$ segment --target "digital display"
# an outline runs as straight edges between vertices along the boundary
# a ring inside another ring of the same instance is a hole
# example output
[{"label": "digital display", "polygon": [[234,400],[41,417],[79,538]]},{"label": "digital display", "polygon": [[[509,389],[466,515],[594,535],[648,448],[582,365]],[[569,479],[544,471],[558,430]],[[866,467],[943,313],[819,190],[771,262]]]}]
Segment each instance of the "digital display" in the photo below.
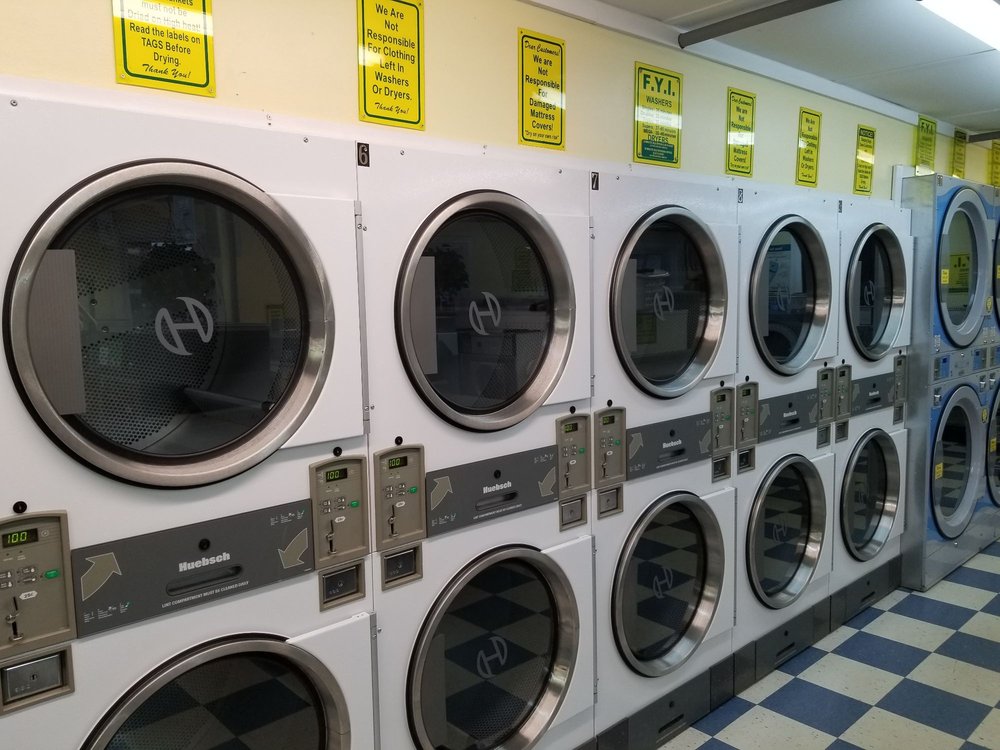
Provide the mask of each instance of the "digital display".
[{"label": "digital display", "polygon": [[9,532],[5,532],[2,536],[2,548],[4,548],[37,542],[39,538],[39,532],[38,528],[32,528]]},{"label": "digital display", "polygon": [[345,479],[348,477],[348,470],[345,468],[337,468],[339,469],[328,470],[325,474],[325,482],[333,482]]},{"label": "digital display", "polygon": [[400,456],[387,459],[387,468],[391,470],[406,467],[408,464],[408,456]]},{"label": "digital display", "polygon": [[579,427],[579,423],[575,422],[564,424],[563,429],[563,433],[570,433],[578,431]]},{"label": "digital display", "polygon": [[616,419],[615,415],[606,415],[601,417],[601,425],[611,425],[615,423]]}]

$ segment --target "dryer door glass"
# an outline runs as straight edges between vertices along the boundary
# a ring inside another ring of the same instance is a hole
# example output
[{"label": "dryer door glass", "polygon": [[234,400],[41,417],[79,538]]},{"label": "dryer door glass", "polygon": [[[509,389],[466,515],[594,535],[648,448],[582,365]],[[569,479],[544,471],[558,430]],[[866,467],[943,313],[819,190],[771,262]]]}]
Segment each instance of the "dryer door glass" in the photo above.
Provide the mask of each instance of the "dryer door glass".
[{"label": "dryer door glass", "polygon": [[902,323],[906,292],[905,269],[901,247],[895,236],[885,227],[866,230],[854,254],[847,276],[847,310],[849,331],[856,348],[868,359],[877,360],[890,348]]},{"label": "dryer door glass", "polygon": [[532,550],[508,549],[482,558],[452,582],[435,606],[418,639],[409,672],[408,707],[417,746],[423,750],[509,747],[518,748],[534,742],[553,718],[575,658],[575,644],[569,645],[578,615],[570,607],[568,583],[546,557]]},{"label": "dryer door glass", "polygon": [[983,422],[978,393],[969,385],[961,385],[950,395],[940,412],[932,456],[931,480],[933,517],[939,530],[946,538],[956,538],[962,534],[971,520],[977,503],[984,490],[987,427]]},{"label": "dryer door glass", "polygon": [[898,454],[891,438],[883,430],[873,430],[862,437],[851,456],[845,474],[841,500],[841,523],[844,540],[850,554],[858,560],[869,560],[879,552],[886,542],[894,522],[899,496],[900,471]]},{"label": "dryer door glass", "polygon": [[568,270],[554,234],[530,208],[509,196],[489,193],[468,195],[441,209],[419,233],[404,264],[398,291],[397,329],[404,363],[423,398],[447,420],[474,430],[502,429],[523,419],[542,403],[559,378],[567,354],[572,325],[572,293]]},{"label": "dryer door glass", "polygon": [[224,747],[264,750],[291,748],[298,750],[348,750],[341,741],[349,738],[349,724],[342,692],[331,680],[328,670],[313,657],[278,641],[236,641],[197,650],[167,664],[134,687],[106,717],[83,746],[83,750],[217,750]]},{"label": "dryer door glass", "polygon": [[709,628],[718,602],[724,573],[724,540],[717,520],[707,505],[695,495],[676,493],[657,500],[644,514],[626,541],[616,573],[610,613],[619,650],[628,665],[641,675],[658,676],[675,669],[693,653]]},{"label": "dryer door glass", "polygon": [[993,407],[989,424],[987,459],[987,477],[990,496],[995,505],[1000,506],[1000,450],[997,449],[1000,445],[1000,391],[994,398]]},{"label": "dryer door glass", "polygon": [[941,233],[937,240],[937,267],[936,280],[940,325],[953,344],[962,347],[972,344],[980,332],[987,309],[988,298],[993,288],[989,278],[993,271],[990,245],[994,237],[988,230],[988,219],[983,201],[977,191],[964,186],[953,195],[941,220]]},{"label": "dryer door glass", "polygon": [[656,210],[639,222],[627,240],[617,262],[612,289],[612,328],[617,350],[627,372],[640,388],[655,396],[670,397],[679,395],[697,383],[711,362],[719,345],[725,316],[726,284],[721,254],[707,228],[686,210],[672,207]]},{"label": "dryer door glass", "polygon": [[980,263],[978,257],[979,251],[971,220],[965,212],[956,212],[946,230],[946,234],[939,257],[938,289],[948,315],[949,322],[955,326],[961,326],[969,317],[978,282],[975,272]]},{"label": "dryer door glass", "polygon": [[817,565],[825,523],[825,495],[821,479],[814,465],[802,456],[789,456],[770,470],[758,491],[749,522],[747,544],[751,584],[763,603],[773,608],[787,606],[799,597],[811,579]]},{"label": "dryer door glass", "polygon": [[13,293],[11,327],[18,372],[28,398],[46,425],[74,454],[103,471],[140,484],[175,486],[202,484],[241,472],[279,446],[308,413],[302,408],[316,399],[319,369],[328,367],[332,341],[327,340],[324,283],[317,278],[309,244],[266,195],[228,174],[195,165],[143,165],[99,179],[59,206],[35,237],[21,260],[20,273],[31,282]]}]

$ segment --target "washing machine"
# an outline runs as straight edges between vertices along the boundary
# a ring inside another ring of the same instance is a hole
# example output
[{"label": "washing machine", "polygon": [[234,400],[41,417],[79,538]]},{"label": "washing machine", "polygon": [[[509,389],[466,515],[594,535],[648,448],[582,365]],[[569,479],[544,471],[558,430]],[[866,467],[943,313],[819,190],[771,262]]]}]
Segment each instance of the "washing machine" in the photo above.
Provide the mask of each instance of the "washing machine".
[{"label": "washing machine", "polygon": [[[311,467],[335,456],[348,462],[359,477],[366,459],[355,213],[355,142],[272,127],[262,114],[233,112],[131,92],[98,92],[31,81],[1,80],[0,137],[12,147],[0,154],[5,212],[0,241],[7,274],[2,329],[8,375],[0,379],[0,395],[11,440],[3,456],[9,500],[28,512],[67,511],[74,547],[214,519],[309,496],[318,485]],[[362,549],[334,549],[361,560],[367,551],[367,508],[360,505],[316,517],[317,526],[341,517],[364,542]]]},{"label": "washing machine", "polygon": [[740,276],[743,286],[738,332],[736,472],[752,471],[756,465],[755,445],[799,433],[822,449],[833,444],[834,427],[850,417],[850,371],[838,365],[838,329],[842,306],[837,198],[799,188],[742,187],[738,213],[741,235]]},{"label": "washing machine", "polygon": [[757,469],[737,476],[736,575],[736,621],[733,638],[736,692],[749,686],[830,631],[829,599],[832,567],[835,476],[835,454],[827,449],[815,449],[815,444],[799,435],[760,443],[756,448]]},{"label": "washing machine", "polygon": [[[323,577],[319,586],[312,566],[290,566],[293,557],[312,557],[310,502],[300,501],[71,550],[66,513],[36,513],[0,519],[0,580],[13,584],[8,593],[20,604],[3,619],[5,651],[0,656],[0,715],[6,736],[24,749],[153,747],[204,750],[226,747],[270,749],[280,747],[371,750],[376,747],[374,684],[374,630],[370,580]],[[330,606],[329,595],[344,584],[354,585],[355,593]],[[229,586],[234,595],[220,600],[213,592]],[[65,639],[77,627],[81,638]]]}]

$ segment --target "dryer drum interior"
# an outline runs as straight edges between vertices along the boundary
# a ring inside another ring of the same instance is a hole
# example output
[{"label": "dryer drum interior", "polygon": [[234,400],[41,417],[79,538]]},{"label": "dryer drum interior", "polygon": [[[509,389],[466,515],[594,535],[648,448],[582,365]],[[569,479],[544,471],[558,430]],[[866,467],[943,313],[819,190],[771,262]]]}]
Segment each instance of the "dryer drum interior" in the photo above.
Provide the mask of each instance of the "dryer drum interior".
[{"label": "dryer drum interior", "polygon": [[849,552],[855,559],[866,561],[876,556],[888,540],[895,519],[898,506],[901,474],[898,453],[890,436],[881,429],[873,429],[861,437],[849,460],[845,471],[841,501],[841,524],[844,541]]},{"label": "dryer drum interior", "polygon": [[1000,452],[998,448],[1000,444],[1000,391],[995,395],[989,423],[986,475],[991,500],[995,505],[1000,506]]},{"label": "dryer drum interior", "polygon": [[617,260],[612,281],[610,313],[613,338],[620,359],[628,375],[640,388],[654,396],[665,398],[678,396],[698,383],[712,363],[720,345],[726,313],[727,292],[725,271],[721,253],[708,227],[683,208],[671,206],[655,209],[642,218],[628,234]]},{"label": "dryer drum interior", "polygon": [[803,218],[789,215],[772,225],[757,252],[750,280],[750,322],[755,343],[761,356],[769,367],[779,374],[790,375],[801,371],[814,359],[822,343],[830,312],[832,281],[827,251],[817,230]]},{"label": "dryer drum interior", "polygon": [[615,576],[610,615],[619,652],[631,669],[644,676],[655,677],[668,673],[682,664],[693,654],[706,635],[715,615],[723,583],[725,541],[714,513],[698,496],[680,491],[663,497],[652,504],[633,529],[625,543]]},{"label": "dryer drum interior", "polygon": [[169,662],[138,683],[108,713],[83,746],[83,750],[207,750],[230,746],[253,750],[272,750],[284,747],[300,750],[350,750],[350,724],[343,692],[328,669],[308,652],[276,639],[247,637],[214,642],[190,651]]},{"label": "dryer drum interior", "polygon": [[8,290],[7,331],[21,388],[38,417],[68,450],[97,469],[139,484],[174,486],[202,484],[237,474],[279,447],[305,417],[326,372],[332,349],[332,325],[326,284],[308,241],[282,209],[265,193],[229,173],[190,163],[146,163],[113,170],[74,189],[41,220],[23,248]]},{"label": "dryer drum interior", "polygon": [[409,668],[407,690],[409,721],[417,747],[426,750],[504,747],[513,750],[532,746],[553,720],[569,685],[577,653],[580,623],[574,594],[564,572],[546,556],[534,549],[515,547],[493,551],[476,560],[450,582],[428,616],[418,638]]},{"label": "dryer drum interior", "polygon": [[545,401],[558,381],[569,354],[574,323],[575,301],[571,274],[558,238],[542,217],[521,200],[499,192],[477,192],[460,196],[439,208],[418,231],[405,258],[397,287],[397,336],[405,368],[422,398],[443,418],[467,429],[485,431],[502,429],[523,420]]},{"label": "dryer drum interior", "polygon": [[790,605],[804,592],[816,569],[824,536],[826,505],[823,482],[815,466],[807,459],[798,454],[785,457],[771,468],[759,488],[750,515],[747,532],[747,557],[750,584],[762,604],[775,609]]},{"label": "dryer drum interior", "polygon": [[931,498],[933,517],[938,530],[947,538],[956,538],[963,533],[971,520],[982,488],[981,479],[985,474],[986,427],[983,423],[982,409],[978,395],[971,386],[961,385],[949,396],[942,410],[933,447],[931,474]]},{"label": "dryer drum interior", "polygon": [[974,341],[982,325],[986,302],[991,287],[987,282],[991,266],[986,214],[978,194],[970,188],[962,188],[953,197],[943,218],[937,262],[937,290],[941,316],[946,334],[956,346],[968,346]]},{"label": "dryer drum interior", "polygon": [[874,225],[865,230],[856,246],[848,269],[846,306],[849,332],[857,350],[869,360],[878,360],[890,349],[902,325],[906,300],[906,272],[901,245],[893,232],[885,225]]}]

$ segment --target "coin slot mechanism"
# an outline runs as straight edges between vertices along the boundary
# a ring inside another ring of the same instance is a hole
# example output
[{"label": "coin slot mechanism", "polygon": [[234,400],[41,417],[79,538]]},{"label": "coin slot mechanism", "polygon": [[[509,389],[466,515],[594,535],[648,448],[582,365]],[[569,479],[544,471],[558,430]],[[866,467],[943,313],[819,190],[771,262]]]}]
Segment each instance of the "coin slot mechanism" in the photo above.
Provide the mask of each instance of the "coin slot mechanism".
[{"label": "coin slot mechanism", "polygon": [[737,449],[744,449],[756,444],[759,437],[759,407],[758,384],[754,382],[748,382],[739,385],[736,390],[737,394],[735,442]]},{"label": "coin slot mechanism", "polygon": [[310,465],[310,492],[313,520],[315,565],[317,569],[326,568],[362,557],[370,552],[367,461],[365,457],[342,457]]},{"label": "coin slot mechanism", "polygon": [[376,545],[379,550],[394,549],[426,538],[426,516],[424,454],[422,445],[409,445],[378,452],[374,456],[375,467],[376,519],[378,526],[376,533]]},{"label": "coin slot mechanism", "polygon": [[822,368],[817,373],[818,425],[830,425],[836,419],[836,406],[835,393],[836,373],[833,368]]},{"label": "coin slot mechanism", "polygon": [[591,487],[590,448],[591,443],[590,432],[590,417],[586,414],[577,414],[556,419],[556,433],[557,459],[559,463],[558,482],[559,496],[563,497],[589,491]]},{"label": "coin slot mechanism", "polygon": [[593,416],[594,429],[595,487],[599,489],[624,482],[626,478],[626,414],[624,408],[609,408],[596,412]]},{"label": "coin slot mechanism", "polygon": [[732,388],[719,388],[713,390],[710,395],[710,402],[712,438],[711,446],[713,455],[730,452],[733,450],[735,442],[734,415],[734,392]]}]

